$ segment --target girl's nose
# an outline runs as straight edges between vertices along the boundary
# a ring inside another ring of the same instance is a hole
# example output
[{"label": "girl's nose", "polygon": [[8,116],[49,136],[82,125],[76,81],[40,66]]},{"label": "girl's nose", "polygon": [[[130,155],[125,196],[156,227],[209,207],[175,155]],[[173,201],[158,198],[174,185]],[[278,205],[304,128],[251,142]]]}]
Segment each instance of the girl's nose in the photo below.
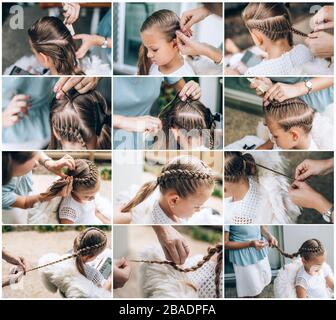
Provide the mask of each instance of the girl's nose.
[{"label": "girl's nose", "polygon": [[153,53],[149,51],[147,53],[147,57],[151,59],[152,57],[153,59]]}]

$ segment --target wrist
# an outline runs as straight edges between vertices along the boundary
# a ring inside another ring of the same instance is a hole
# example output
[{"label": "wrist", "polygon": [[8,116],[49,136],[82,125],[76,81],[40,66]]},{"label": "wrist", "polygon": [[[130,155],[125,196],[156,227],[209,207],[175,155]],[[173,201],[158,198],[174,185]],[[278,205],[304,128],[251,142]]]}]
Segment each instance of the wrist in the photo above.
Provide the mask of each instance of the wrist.
[{"label": "wrist", "polygon": [[322,215],[324,215],[332,206],[332,204],[326,199],[322,196],[319,196],[317,200],[316,198],[315,205],[314,209],[320,213]]}]

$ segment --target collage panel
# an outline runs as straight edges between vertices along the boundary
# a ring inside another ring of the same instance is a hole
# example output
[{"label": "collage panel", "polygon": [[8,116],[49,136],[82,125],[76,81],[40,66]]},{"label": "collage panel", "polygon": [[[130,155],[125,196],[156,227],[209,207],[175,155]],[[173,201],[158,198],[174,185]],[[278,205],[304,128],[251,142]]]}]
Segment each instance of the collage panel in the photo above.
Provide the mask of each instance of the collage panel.
[{"label": "collage panel", "polygon": [[267,76],[321,75],[334,75],[333,59],[334,55],[333,36],[333,3],[311,3],[293,2],[289,3],[275,2],[237,2],[225,4],[225,53],[224,75]]},{"label": "collage panel", "polygon": [[2,223],[10,225],[23,224],[49,225],[54,224],[76,224],[80,225],[93,224],[111,224],[112,190],[112,178],[111,155],[110,151],[83,151],[73,152],[58,151],[32,152],[2,152],[2,161],[3,182],[2,189]]},{"label": "collage panel", "polygon": [[[223,259],[222,226],[194,226],[174,227],[170,225],[158,226],[115,226],[113,234],[113,253],[115,264],[124,265],[124,269],[114,270],[113,298],[173,299],[197,299],[201,298],[214,299],[223,297]],[[130,276],[125,284],[124,271],[126,267]]]},{"label": "collage panel", "polygon": [[212,75],[222,75],[223,55],[223,4],[219,2],[194,2],[128,2],[124,3],[118,2],[113,4],[113,31],[114,35],[113,42],[113,74],[118,75],[179,76]]},{"label": "collage panel", "polygon": [[[313,151],[320,150],[334,150],[334,79],[330,77],[271,77],[267,78],[261,77],[252,78],[244,77],[225,77],[225,95],[224,99],[225,111],[225,150],[232,150],[309,150]],[[237,123],[241,124],[237,131]]]},{"label": "collage panel", "polygon": [[244,226],[226,225],[224,229],[225,263],[225,298],[292,299],[304,298],[315,299],[332,299],[334,295],[334,282],[333,278],[334,262],[334,226],[319,226],[315,225],[301,226],[276,225],[272,226],[259,225],[251,226]]},{"label": "collage panel", "polygon": [[224,224],[231,224],[318,224],[333,223],[334,183],[334,152],[328,152],[251,151],[224,151]]},{"label": "collage panel", "polygon": [[205,152],[167,151],[115,151],[113,160],[114,184],[113,192],[114,206],[113,220],[115,224],[143,224],[156,225],[165,224],[172,225],[176,224],[191,225],[223,225],[223,156],[222,152],[210,151]]},{"label": "collage panel", "polygon": [[35,2],[37,3],[13,2],[8,3],[4,2],[2,6],[2,74],[18,76],[27,75],[94,75],[107,76],[111,75],[112,19],[112,13],[111,2],[88,3]]},{"label": "collage panel", "polygon": [[111,150],[111,115],[112,111],[111,98],[111,77],[49,77],[45,78],[44,77],[3,77],[2,86],[2,146],[3,150],[42,150],[46,149],[59,150]]},{"label": "collage panel", "polygon": [[[2,297],[6,299],[71,299],[84,298],[107,299],[111,298],[112,249],[111,244],[112,232],[110,226],[69,226],[42,225],[38,226],[2,226],[2,240],[3,248],[2,255],[3,261],[2,265],[3,285]],[[17,255],[20,259],[20,265],[15,260]]]},{"label": "collage panel", "polygon": [[157,78],[151,77],[113,77],[113,146],[115,150],[137,149],[156,150],[223,150],[223,112],[222,108],[223,92],[223,79],[214,77]]}]

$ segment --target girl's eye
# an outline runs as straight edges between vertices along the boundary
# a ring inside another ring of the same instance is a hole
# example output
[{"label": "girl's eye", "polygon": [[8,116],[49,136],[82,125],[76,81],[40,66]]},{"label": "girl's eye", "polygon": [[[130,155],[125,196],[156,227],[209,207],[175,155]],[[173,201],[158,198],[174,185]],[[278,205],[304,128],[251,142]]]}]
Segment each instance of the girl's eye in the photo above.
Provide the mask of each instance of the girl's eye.
[{"label": "girl's eye", "polygon": [[159,50],[157,49],[152,49],[153,52],[157,52]]}]

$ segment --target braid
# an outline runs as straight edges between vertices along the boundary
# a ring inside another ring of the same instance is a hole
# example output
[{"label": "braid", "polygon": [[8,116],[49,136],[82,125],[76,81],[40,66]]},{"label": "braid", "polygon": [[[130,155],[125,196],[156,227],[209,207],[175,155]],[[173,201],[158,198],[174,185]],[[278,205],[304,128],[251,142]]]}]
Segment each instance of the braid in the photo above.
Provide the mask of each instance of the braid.
[{"label": "braid", "polygon": [[76,159],[75,162],[76,166],[76,170],[69,170],[66,174],[73,177],[73,187],[75,190],[82,187],[90,188],[94,186],[95,186],[99,179],[99,172],[97,167],[92,161],[85,159]]},{"label": "braid", "polygon": [[219,298],[220,296],[220,276],[222,272],[223,263],[222,260],[223,244],[219,244],[214,247],[209,247],[208,250],[208,254],[201,260],[195,265],[191,267],[187,268],[182,268],[172,261],[162,260],[164,261],[152,260],[131,260],[134,262],[138,262],[154,264],[169,265],[175,269],[176,270],[183,273],[193,272],[199,269],[200,268],[207,262],[211,259],[211,257],[218,253],[217,262],[215,269],[215,274],[216,272],[215,279],[216,293],[216,297]]}]

